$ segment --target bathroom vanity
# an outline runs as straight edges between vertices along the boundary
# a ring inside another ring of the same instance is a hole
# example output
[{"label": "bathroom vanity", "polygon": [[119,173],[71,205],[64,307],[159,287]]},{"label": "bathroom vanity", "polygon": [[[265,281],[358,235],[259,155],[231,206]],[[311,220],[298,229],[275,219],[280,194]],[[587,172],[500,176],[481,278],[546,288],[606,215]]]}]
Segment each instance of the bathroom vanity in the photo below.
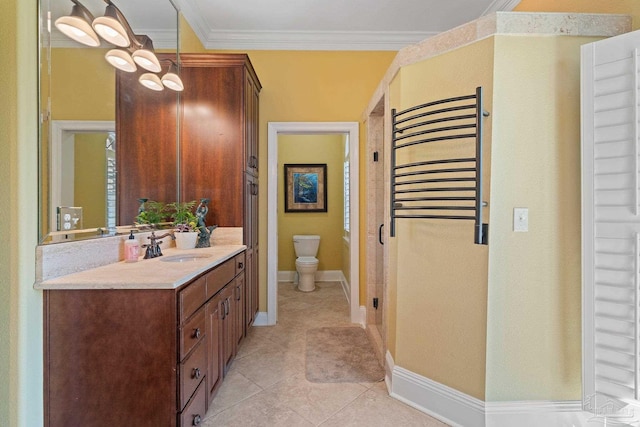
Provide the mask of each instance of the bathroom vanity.
[{"label": "bathroom vanity", "polygon": [[228,369],[247,330],[247,302],[245,285],[246,245],[224,245],[190,251],[166,250],[163,257],[132,263],[119,262],[42,282],[36,286],[44,290],[45,318],[45,426],[191,426],[200,424]]}]

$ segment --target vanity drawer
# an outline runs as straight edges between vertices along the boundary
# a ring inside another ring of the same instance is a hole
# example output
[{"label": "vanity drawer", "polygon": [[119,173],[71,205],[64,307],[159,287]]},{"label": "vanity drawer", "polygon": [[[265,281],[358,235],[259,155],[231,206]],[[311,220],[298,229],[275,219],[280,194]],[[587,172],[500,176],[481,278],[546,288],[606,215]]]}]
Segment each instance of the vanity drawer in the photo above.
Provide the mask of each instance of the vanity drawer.
[{"label": "vanity drawer", "polygon": [[184,407],[195,390],[202,381],[205,375],[206,370],[205,347],[202,342],[197,344],[197,346],[193,353],[182,363],[180,365],[180,408]]},{"label": "vanity drawer", "polygon": [[206,296],[208,300],[217,293],[235,277],[236,266],[234,257],[219,266],[206,275]]},{"label": "vanity drawer", "polygon": [[179,415],[179,426],[183,427],[196,426],[202,425],[206,411],[206,387],[204,386],[205,382],[202,382],[197,391],[190,402]]},{"label": "vanity drawer", "polygon": [[202,307],[180,330],[180,360],[182,360],[194,347],[201,339],[204,335],[205,331],[205,311]]},{"label": "vanity drawer", "polygon": [[241,272],[244,271],[246,263],[245,256],[245,252],[242,252],[242,253],[238,255],[234,258],[235,260],[235,264],[236,268],[235,271],[235,275],[237,275]]},{"label": "vanity drawer", "polygon": [[179,293],[179,307],[180,325],[187,319],[199,308],[205,303],[207,298],[206,293],[206,276],[202,276],[190,284]]}]

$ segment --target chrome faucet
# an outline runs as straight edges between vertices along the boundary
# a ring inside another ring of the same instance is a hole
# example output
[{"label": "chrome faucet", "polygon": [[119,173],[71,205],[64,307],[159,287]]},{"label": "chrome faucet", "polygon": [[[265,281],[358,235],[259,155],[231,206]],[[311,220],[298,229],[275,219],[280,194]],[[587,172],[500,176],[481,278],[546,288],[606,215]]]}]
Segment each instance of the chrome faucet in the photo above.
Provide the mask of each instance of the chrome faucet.
[{"label": "chrome faucet", "polygon": [[150,236],[146,238],[150,239],[150,243],[141,246],[146,248],[144,259],[148,259],[158,257],[163,255],[161,251],[160,245],[162,241],[157,239],[160,239],[170,236],[174,241],[175,239],[173,232],[168,232],[159,236],[156,236],[154,231],[152,231]]}]

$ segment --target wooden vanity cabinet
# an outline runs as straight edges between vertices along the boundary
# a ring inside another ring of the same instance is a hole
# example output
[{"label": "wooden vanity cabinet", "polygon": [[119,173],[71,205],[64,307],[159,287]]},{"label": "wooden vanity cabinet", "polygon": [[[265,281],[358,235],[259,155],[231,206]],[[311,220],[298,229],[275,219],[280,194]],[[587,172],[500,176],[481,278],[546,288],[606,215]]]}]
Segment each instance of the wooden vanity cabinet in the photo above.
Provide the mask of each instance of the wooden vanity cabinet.
[{"label": "wooden vanity cabinet", "polygon": [[204,418],[207,409],[231,364],[243,335],[245,296],[243,291],[246,257],[244,251],[177,289],[44,290],[45,311],[45,427],[70,426],[187,426],[198,425]]},{"label": "wooden vanity cabinet", "polygon": [[[253,322],[258,309],[258,177],[259,93],[262,87],[248,56],[244,54],[204,53],[204,54],[180,54],[180,75],[185,88],[179,95],[179,105],[176,105],[176,93],[167,89],[157,94],[139,85],[136,73],[117,72],[116,85],[117,94],[116,125],[118,136],[117,162],[119,171],[117,186],[118,220],[120,224],[131,224],[139,206],[138,198],[147,198],[168,203],[175,200],[178,181],[181,201],[209,199],[209,209],[205,220],[206,224],[224,227],[243,227],[243,242],[247,247],[245,288],[249,304],[244,307],[243,334]],[[176,129],[179,129],[178,146],[176,151]],[[170,59],[168,55],[159,54],[160,59]],[[176,128],[176,110],[179,124]]]}]

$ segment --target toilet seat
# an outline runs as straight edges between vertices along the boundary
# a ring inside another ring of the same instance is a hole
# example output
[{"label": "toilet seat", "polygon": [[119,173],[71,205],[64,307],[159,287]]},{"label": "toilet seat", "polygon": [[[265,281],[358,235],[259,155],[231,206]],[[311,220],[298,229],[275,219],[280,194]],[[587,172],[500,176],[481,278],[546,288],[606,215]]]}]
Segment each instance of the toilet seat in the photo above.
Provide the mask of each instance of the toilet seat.
[{"label": "toilet seat", "polygon": [[298,257],[296,260],[296,264],[299,265],[314,265],[319,263],[318,259],[314,257]]}]

